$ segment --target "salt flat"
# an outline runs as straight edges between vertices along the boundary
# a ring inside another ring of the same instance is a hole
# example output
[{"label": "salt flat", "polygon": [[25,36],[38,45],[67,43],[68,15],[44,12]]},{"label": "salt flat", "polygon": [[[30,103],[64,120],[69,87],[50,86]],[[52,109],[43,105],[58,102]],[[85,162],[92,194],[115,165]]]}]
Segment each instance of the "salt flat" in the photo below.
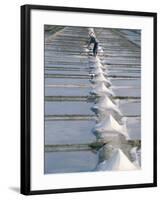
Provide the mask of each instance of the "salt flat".
[{"label": "salt flat", "polygon": [[[94,57],[90,55],[92,50],[87,51],[88,33],[88,28],[82,27],[64,27],[55,34],[45,33],[45,59],[44,66],[45,88],[44,119],[45,145],[66,145],[66,150],[56,148],[54,152],[54,146],[52,148],[52,152],[45,152],[45,173],[55,173],[78,172],[91,171],[95,170],[100,163],[99,156],[101,146],[110,141],[103,141],[100,145],[92,131],[100,117],[95,115],[90,108],[96,103],[97,98],[91,96],[90,92],[94,86],[89,80],[91,70],[95,65],[97,68],[97,63]],[[105,67],[104,71],[108,74],[104,77],[111,82],[111,88],[115,95],[112,100],[118,107],[122,114],[121,119],[126,122],[127,133],[129,137],[128,140],[121,140],[117,146],[114,138],[111,144],[116,148],[121,148],[120,155],[124,152],[131,163],[130,151],[133,146],[138,145],[137,147],[140,148],[141,133],[141,65],[140,32],[136,30],[132,31],[120,29],[116,29],[94,28],[95,33],[102,51],[98,51],[98,57],[101,63]],[[96,142],[93,150],[80,149],[76,147],[80,144],[86,144],[87,146],[92,142]],[[76,150],[71,151],[72,144]]]}]

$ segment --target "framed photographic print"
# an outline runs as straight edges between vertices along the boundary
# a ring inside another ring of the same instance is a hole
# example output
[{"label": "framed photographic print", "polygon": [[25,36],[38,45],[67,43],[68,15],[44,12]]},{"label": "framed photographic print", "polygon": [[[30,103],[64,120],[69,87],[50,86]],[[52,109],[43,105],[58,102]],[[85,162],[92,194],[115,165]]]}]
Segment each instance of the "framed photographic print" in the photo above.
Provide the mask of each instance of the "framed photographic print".
[{"label": "framed photographic print", "polygon": [[23,5],[21,9],[21,193],[26,195],[35,194],[85,191],[132,188],[151,187],[157,186],[157,104],[156,100],[157,84],[157,14],[149,12],[123,11],[83,8],[61,7],[33,5]]}]

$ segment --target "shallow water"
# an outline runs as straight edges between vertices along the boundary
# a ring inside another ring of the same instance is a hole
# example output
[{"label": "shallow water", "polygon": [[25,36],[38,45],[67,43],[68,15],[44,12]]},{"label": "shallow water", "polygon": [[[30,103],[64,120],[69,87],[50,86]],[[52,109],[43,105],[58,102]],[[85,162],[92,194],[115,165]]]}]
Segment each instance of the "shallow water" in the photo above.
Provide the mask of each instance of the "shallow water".
[{"label": "shallow water", "polygon": [[124,88],[118,87],[120,88],[113,88],[113,90],[116,96],[125,97],[140,97],[141,93],[141,92],[140,88]]},{"label": "shallow water", "polygon": [[88,88],[63,88],[58,86],[58,87],[49,88],[45,88],[45,96],[62,96],[60,95],[67,96],[85,96],[89,95],[90,89]]},{"label": "shallow water", "polygon": [[139,118],[133,117],[129,118],[127,120],[127,126],[130,140],[141,140],[141,120],[139,116]]},{"label": "shallow water", "polygon": [[45,78],[45,85],[53,84],[57,84],[59,86],[60,83],[61,85],[64,84],[80,84],[84,85],[88,84],[89,86],[89,80],[87,79],[78,79],[80,78],[75,79],[61,78]]},{"label": "shallow water", "polygon": [[45,144],[80,144],[84,143],[87,144],[92,142],[95,141],[95,137],[91,131],[95,123],[95,122],[91,120],[86,121],[84,120],[80,121],[78,120],[66,121],[60,120],[62,121],[46,121],[45,124]]},{"label": "shallow water", "polygon": [[56,102],[48,101],[50,102],[45,102],[45,115],[93,115],[93,113],[90,108],[91,108],[93,104],[92,103],[82,102],[74,102],[62,101]]},{"label": "shallow water", "polygon": [[128,115],[133,116],[140,116],[141,114],[141,104],[140,100],[120,100],[119,103],[120,111],[121,109],[122,113],[124,113],[125,116],[130,116]]},{"label": "shallow water", "polygon": [[98,156],[97,154],[90,151],[75,151],[73,152],[49,152],[45,153],[45,173],[66,173],[73,172],[71,173],[78,172],[86,172],[93,171],[97,165],[98,161]]},{"label": "shallow water", "polygon": [[139,88],[141,87],[141,83],[140,78],[130,78],[132,79],[119,78],[115,79],[117,78],[110,78],[111,83],[112,81],[112,86],[117,86],[115,87],[119,86],[120,88],[122,86],[135,87],[133,88],[138,87],[136,88],[140,87]]}]

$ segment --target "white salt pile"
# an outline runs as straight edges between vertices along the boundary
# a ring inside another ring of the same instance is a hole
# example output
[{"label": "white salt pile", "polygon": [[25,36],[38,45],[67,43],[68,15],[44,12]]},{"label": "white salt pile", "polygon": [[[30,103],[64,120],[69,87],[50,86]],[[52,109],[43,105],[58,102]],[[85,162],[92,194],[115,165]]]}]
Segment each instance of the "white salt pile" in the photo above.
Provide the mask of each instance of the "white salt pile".
[{"label": "white salt pile", "polygon": [[98,49],[99,52],[102,53],[103,53],[103,50],[101,46],[99,46]]},{"label": "white salt pile", "polygon": [[113,151],[113,155],[107,160],[102,161],[104,162],[99,163],[99,165],[97,166],[96,170],[100,171],[115,170],[136,170],[137,168],[128,158],[122,151],[121,149],[116,149]]},{"label": "white salt pile", "polygon": [[83,49],[86,51],[84,52],[89,52],[89,49],[87,48]]},{"label": "white salt pile", "polygon": [[101,63],[97,63],[97,62],[91,60],[90,63],[90,68],[95,69],[97,69],[99,67],[104,70],[107,70],[107,68],[103,65]]},{"label": "white salt pile", "polygon": [[95,104],[92,108],[92,109],[97,111],[99,112],[103,111],[102,112],[110,110],[117,112],[121,117],[122,115],[122,114],[120,110],[119,109],[116,104],[113,103],[107,95],[104,95],[100,97],[98,103]]},{"label": "white salt pile", "polygon": [[113,115],[107,115],[109,116],[105,116],[107,117],[105,118],[100,122],[96,124],[93,130],[93,132],[95,132],[102,138],[106,137],[107,136],[108,138],[108,134],[110,135],[115,134],[113,135],[120,134],[121,134],[126,137],[127,140],[128,136],[127,130],[125,125],[121,125],[111,116]]},{"label": "white salt pile", "polygon": [[110,80],[107,80],[104,76],[103,74],[99,74],[96,76],[91,80],[90,81],[94,84],[96,84],[104,82],[108,87],[112,85],[111,84]]},{"label": "white salt pile", "polygon": [[[106,87],[104,83],[105,82],[99,82],[99,83],[95,85],[93,89],[92,89],[90,93],[96,95],[105,95],[105,94],[109,96],[115,96],[115,95],[112,90]],[[106,84],[108,83],[107,81]]]},{"label": "white salt pile", "polygon": [[99,67],[94,68],[92,71],[93,74],[97,75],[101,74],[105,76],[109,75],[108,74],[107,72],[108,72],[106,69],[106,73],[101,67],[97,66]]}]

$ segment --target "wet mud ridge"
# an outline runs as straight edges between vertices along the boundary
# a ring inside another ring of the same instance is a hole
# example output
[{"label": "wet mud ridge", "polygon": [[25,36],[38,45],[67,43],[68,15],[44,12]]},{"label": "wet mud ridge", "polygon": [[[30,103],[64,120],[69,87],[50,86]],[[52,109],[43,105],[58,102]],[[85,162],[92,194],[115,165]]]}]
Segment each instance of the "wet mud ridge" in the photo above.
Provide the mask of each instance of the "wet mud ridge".
[{"label": "wet mud ridge", "polygon": [[[129,170],[139,170],[141,167],[141,89],[141,66],[140,32],[136,30],[128,30],[78,27],[60,27],[57,32],[50,30],[51,34],[45,31],[45,64],[44,68],[45,84],[45,117],[45,173],[85,172],[90,171]],[[88,49],[89,33],[91,30],[94,34],[99,42],[98,53],[96,57],[92,55],[92,44]]]}]

